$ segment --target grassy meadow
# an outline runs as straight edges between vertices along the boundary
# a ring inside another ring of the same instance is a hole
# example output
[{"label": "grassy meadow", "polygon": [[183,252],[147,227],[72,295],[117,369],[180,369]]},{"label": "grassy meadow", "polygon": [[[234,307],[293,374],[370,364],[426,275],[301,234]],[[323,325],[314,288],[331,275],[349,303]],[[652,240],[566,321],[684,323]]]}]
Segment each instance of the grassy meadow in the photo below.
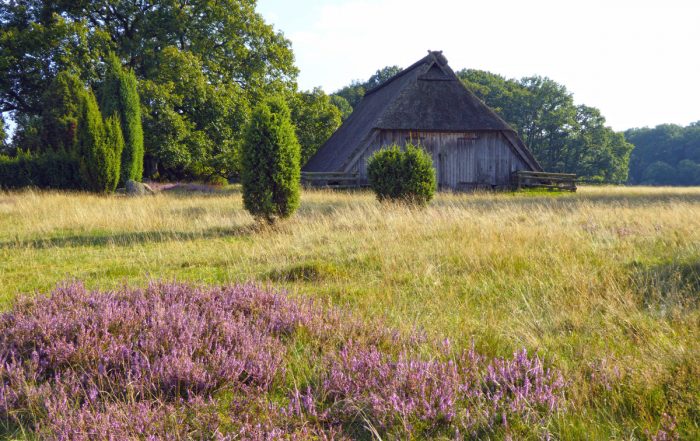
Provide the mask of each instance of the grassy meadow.
[{"label": "grassy meadow", "polygon": [[582,187],[576,194],[522,193],[439,194],[425,210],[379,204],[369,192],[304,191],[300,210],[290,219],[273,228],[259,228],[242,207],[239,189],[233,187],[213,192],[165,192],[143,198],[35,191],[0,193],[0,309],[8,310],[19,294],[49,291],[62,281],[80,279],[90,288],[111,289],[125,285],[142,286],[153,280],[216,284],[251,281],[287,289],[293,296],[312,297],[347,309],[364,320],[379,320],[406,333],[417,328],[436,338],[448,338],[458,348],[474,347],[487,356],[508,356],[522,348],[539,355],[567,378],[566,404],[549,429],[556,439],[656,439],[659,430],[676,432],[681,439],[699,439],[700,426],[700,188]]}]

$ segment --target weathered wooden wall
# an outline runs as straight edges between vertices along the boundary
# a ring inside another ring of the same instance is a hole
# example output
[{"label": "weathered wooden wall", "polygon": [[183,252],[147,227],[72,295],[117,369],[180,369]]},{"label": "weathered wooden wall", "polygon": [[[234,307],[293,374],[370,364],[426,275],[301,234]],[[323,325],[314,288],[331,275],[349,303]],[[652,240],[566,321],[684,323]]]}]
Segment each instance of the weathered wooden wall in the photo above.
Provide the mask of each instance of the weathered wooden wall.
[{"label": "weathered wooden wall", "polygon": [[491,187],[491,188],[506,187],[510,186],[510,176],[513,171],[530,169],[514,151],[509,141],[499,132],[480,132],[458,133],[412,131],[400,130],[381,130],[374,133],[369,143],[370,147],[353,160],[349,171],[358,173],[361,178],[367,178],[366,168],[367,160],[372,153],[384,146],[394,144],[404,145],[411,140],[415,143],[419,143],[431,154],[437,171],[439,187],[460,190]]}]

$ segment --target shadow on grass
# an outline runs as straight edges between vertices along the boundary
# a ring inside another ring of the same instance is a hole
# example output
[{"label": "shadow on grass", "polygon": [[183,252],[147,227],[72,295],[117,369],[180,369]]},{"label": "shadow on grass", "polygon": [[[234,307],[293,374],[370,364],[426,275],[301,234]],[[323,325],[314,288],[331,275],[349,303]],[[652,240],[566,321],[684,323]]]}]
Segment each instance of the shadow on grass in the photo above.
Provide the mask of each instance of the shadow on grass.
[{"label": "shadow on grass", "polygon": [[1,418],[0,421],[0,440],[24,440],[37,439],[32,437],[26,430],[5,418]]},{"label": "shadow on grass", "polygon": [[216,228],[198,232],[161,231],[119,233],[96,233],[81,235],[71,235],[65,236],[0,242],[0,249],[10,249],[31,248],[40,249],[72,247],[130,246],[135,244],[156,243],[161,243],[175,241],[186,241],[202,239],[210,239],[230,237],[248,237],[257,231],[257,225],[247,225],[230,228]]},{"label": "shadow on grass", "polygon": [[211,197],[234,196],[242,194],[239,186],[234,186],[220,187],[197,184],[181,184],[170,187],[167,187],[160,190],[160,193],[169,197],[186,198],[194,196],[199,197]]},{"label": "shadow on grass", "polygon": [[558,193],[553,191],[551,195],[539,193],[533,194],[517,193],[506,193],[510,198],[486,199],[464,197],[460,200],[448,199],[438,199],[431,202],[431,206],[449,206],[460,205],[477,208],[489,208],[501,206],[505,203],[525,207],[539,206],[545,204],[552,206],[564,208],[573,208],[585,203],[612,205],[616,204],[634,207],[675,202],[692,203],[700,203],[700,193],[659,192],[652,194],[622,194],[613,192],[609,194],[601,193],[590,194],[572,193]]},{"label": "shadow on grass", "polygon": [[332,277],[336,277],[342,273],[338,267],[331,263],[313,259],[305,262],[295,264],[281,268],[274,269],[266,274],[264,278],[274,282],[318,282]]},{"label": "shadow on grass", "polygon": [[651,263],[634,262],[630,265],[632,270],[631,274],[633,286],[640,295],[640,301],[647,307],[671,307],[692,308],[700,306],[700,258]]}]

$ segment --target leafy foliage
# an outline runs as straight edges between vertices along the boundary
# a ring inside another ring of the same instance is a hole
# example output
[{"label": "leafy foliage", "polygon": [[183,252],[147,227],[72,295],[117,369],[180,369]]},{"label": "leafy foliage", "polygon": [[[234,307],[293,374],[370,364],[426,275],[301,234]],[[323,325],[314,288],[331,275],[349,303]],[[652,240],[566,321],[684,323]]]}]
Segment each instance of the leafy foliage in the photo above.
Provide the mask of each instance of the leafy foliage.
[{"label": "leafy foliage", "polygon": [[333,133],[341,125],[341,111],[333,104],[331,100],[319,87],[310,92],[302,92],[294,95],[291,105],[291,117],[296,129],[296,133],[301,149],[301,164],[304,165],[316,152],[319,148]]},{"label": "leafy foliage", "polygon": [[[354,109],[364,96],[365,92],[380,85],[403,70],[397,66],[388,66],[378,70],[369,78],[364,82],[357,80],[354,81],[349,85],[335,92],[333,95],[343,98],[350,106],[351,109]],[[344,104],[339,105],[344,106]]]},{"label": "leafy foliage", "polygon": [[635,146],[630,161],[630,182],[634,184],[669,185],[700,185],[700,122],[695,122],[686,127],[667,124],[652,128],[630,129],[624,134]]},{"label": "leafy foliage", "polygon": [[385,200],[401,201],[419,205],[425,205],[433,198],[436,187],[436,175],[431,156],[418,146],[408,143],[403,150],[397,145],[384,148],[374,153],[368,160],[367,169],[368,178],[371,186],[380,201]]},{"label": "leafy foliage", "polygon": [[276,97],[266,99],[255,108],[245,135],[245,140],[242,147],[242,173],[243,199],[245,207],[253,216],[272,222],[277,218],[288,218],[298,207],[300,199],[300,147],[290,120],[290,111],[283,99]]},{"label": "leafy foliage", "polygon": [[119,59],[112,53],[107,59],[107,73],[104,81],[101,86],[101,108],[103,116],[108,117],[117,116],[121,123],[121,129],[124,139],[124,146],[121,158],[120,184],[124,184],[130,180],[141,181],[143,169],[144,144],[139,95],[137,91],[137,81],[133,73],[124,70]]},{"label": "leafy foliage", "polygon": [[[20,135],[35,133],[36,117],[42,113],[44,95],[52,79],[62,70],[74,71],[85,83],[95,87],[106,77],[103,60],[111,51],[135,74],[141,96],[147,176],[173,179],[185,179],[235,176],[239,170],[234,160],[251,105],[267,94],[293,92],[296,73],[289,42],[264,21],[256,11],[254,0],[207,0],[185,1],[159,0],[147,2],[128,0],[83,0],[73,1],[27,0],[0,3],[0,111],[11,111]],[[132,145],[132,135],[124,129],[127,145]],[[132,127],[127,117],[121,124]],[[20,142],[16,147],[29,148]]]},{"label": "leafy foliage", "polygon": [[329,97],[331,102],[340,112],[342,121],[345,121],[350,115],[353,111],[352,107],[346,99],[339,95],[334,94]]},{"label": "leafy foliage", "polygon": [[0,152],[5,151],[7,147],[7,137],[6,126],[4,117],[0,114]]},{"label": "leafy foliage", "polygon": [[212,84],[207,75],[205,66],[199,56],[170,46],[157,54],[158,64],[149,75],[150,79],[141,81],[142,100],[147,103],[144,118],[144,128],[147,162],[151,166],[147,174],[170,180],[235,176],[239,173],[238,164],[232,161],[237,155],[244,126],[249,116],[249,102],[242,87],[237,82]]},{"label": "leafy foliage", "polygon": [[48,150],[59,151],[71,151],[75,149],[77,140],[77,130],[81,97],[85,90],[85,85],[79,77],[66,71],[61,71],[53,80],[51,86],[46,92],[43,98],[43,108],[41,116],[41,125],[40,138],[33,142],[26,143],[25,147],[34,151],[40,152]]},{"label": "leafy foliage", "polygon": [[89,78],[94,71],[100,53],[96,45],[97,41],[88,37],[89,33],[87,23],[75,21],[61,14],[63,8],[74,2],[39,0],[11,0],[0,3],[0,112],[16,112],[33,115],[41,114],[44,107],[43,98],[46,92],[50,89],[51,81],[58,73],[66,70],[87,74],[81,78]]},{"label": "leafy foliage", "polygon": [[[27,151],[15,148],[14,157],[3,157],[0,185],[9,188],[20,188],[26,186],[45,188],[73,189],[80,188],[98,192],[113,192],[118,182],[124,144],[119,113],[115,109],[118,104],[106,99],[104,106],[113,114],[105,120],[98,106],[94,93],[75,75],[64,71],[58,73],[43,98],[47,106],[39,117],[30,118],[19,136],[31,149]],[[115,84],[109,83],[105,90]]]},{"label": "leafy foliage", "polygon": [[572,172],[587,180],[600,182],[621,183],[627,180],[629,158],[633,145],[626,141],[624,136],[605,126],[605,119],[598,109],[583,105],[574,105],[572,96],[565,87],[547,78],[536,76],[514,80],[483,71],[465,69],[456,73],[468,88],[501,116],[518,132],[545,170],[555,172]]}]

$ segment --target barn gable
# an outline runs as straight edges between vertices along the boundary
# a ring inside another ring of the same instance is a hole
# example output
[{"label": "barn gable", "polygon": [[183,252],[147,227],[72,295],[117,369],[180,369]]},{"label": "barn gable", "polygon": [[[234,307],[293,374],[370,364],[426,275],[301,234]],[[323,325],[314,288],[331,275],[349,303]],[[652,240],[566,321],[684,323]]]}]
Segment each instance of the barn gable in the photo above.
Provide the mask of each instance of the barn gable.
[{"label": "barn gable", "polygon": [[532,170],[541,170],[540,166],[512,128],[493,111],[468,90],[464,86],[449,66],[441,52],[430,52],[427,56],[377,87],[368,91],[351,115],[310,160],[304,167],[305,172],[346,172],[352,169],[358,170],[357,161],[366,158],[368,149],[377,149],[377,132],[398,131],[443,133],[461,133],[486,132],[501,133],[505,143],[526,167]]}]

